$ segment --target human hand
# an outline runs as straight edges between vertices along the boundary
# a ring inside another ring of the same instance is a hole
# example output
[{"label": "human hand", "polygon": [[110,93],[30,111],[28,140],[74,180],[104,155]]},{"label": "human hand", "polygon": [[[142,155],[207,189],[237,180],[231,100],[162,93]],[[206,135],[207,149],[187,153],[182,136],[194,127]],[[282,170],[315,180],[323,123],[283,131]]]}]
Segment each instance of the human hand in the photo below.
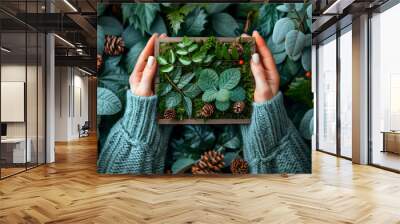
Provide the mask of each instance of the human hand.
[{"label": "human hand", "polygon": [[[158,37],[158,34],[153,34],[142,51],[138,59],[134,69],[130,77],[129,81],[131,90],[134,95],[139,96],[150,96],[154,95],[153,86],[153,80],[156,73],[157,67],[157,63],[154,56],[154,50],[155,42]],[[158,38],[163,38],[167,35],[163,34]]]},{"label": "human hand", "polygon": [[254,39],[255,38],[257,53],[252,55],[251,66],[251,70],[255,79],[255,83],[254,102],[258,103],[262,103],[273,98],[277,94],[279,90],[280,77],[272,54],[265,42],[262,36],[255,30],[252,35]]}]

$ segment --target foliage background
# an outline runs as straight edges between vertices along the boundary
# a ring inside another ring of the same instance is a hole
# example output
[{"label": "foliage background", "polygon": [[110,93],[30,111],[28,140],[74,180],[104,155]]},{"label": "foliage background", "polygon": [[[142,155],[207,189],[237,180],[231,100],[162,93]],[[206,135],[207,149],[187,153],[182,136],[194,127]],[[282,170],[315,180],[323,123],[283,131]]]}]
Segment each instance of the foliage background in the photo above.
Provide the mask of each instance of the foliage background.
[{"label": "foliage background", "polygon": [[[98,54],[102,57],[103,63],[98,72],[98,130],[99,150],[102,146],[112,126],[120,119],[124,111],[126,91],[129,87],[128,79],[135,65],[138,56],[152,33],[165,33],[170,36],[238,36],[243,33],[251,34],[255,30],[259,31],[266,41],[274,56],[281,78],[281,90],[284,94],[284,102],[289,116],[307,143],[310,144],[313,124],[312,109],[313,104],[310,75],[311,65],[311,4],[307,3],[266,4],[252,3],[233,4],[227,3],[198,4],[156,3],[125,3],[112,5],[98,4],[97,48]],[[241,145],[239,133],[237,127],[228,125],[223,127],[213,126],[195,126],[177,127],[171,140],[168,152],[167,169],[177,173],[185,165],[197,160],[204,151],[214,148],[224,153],[228,164],[234,158],[241,155]],[[125,50],[122,55],[112,56],[103,54],[106,34],[123,38],[125,45]]]}]

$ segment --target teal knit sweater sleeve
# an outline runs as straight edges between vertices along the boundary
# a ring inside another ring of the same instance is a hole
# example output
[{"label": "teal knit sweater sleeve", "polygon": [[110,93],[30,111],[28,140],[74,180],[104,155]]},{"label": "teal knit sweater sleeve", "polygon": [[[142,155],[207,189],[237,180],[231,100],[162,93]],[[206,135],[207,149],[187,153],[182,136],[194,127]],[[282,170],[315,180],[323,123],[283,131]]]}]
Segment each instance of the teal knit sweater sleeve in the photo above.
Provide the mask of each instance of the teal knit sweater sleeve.
[{"label": "teal knit sweater sleeve", "polygon": [[124,174],[128,173],[135,174],[163,174],[168,140],[171,130],[170,126],[159,127],[156,121],[157,100],[157,96],[144,97],[136,96],[128,89],[126,96],[127,101],[124,115],[112,128],[102,149],[98,161],[98,173],[119,173]]},{"label": "teal knit sweater sleeve", "polygon": [[311,173],[311,162],[310,153],[311,149],[304,143],[297,130],[288,117],[283,102],[283,97],[281,91],[273,98],[263,103],[254,103],[252,117],[250,125],[241,125],[241,129],[244,147],[243,150],[245,160],[249,162],[250,172],[254,174],[265,173]]}]

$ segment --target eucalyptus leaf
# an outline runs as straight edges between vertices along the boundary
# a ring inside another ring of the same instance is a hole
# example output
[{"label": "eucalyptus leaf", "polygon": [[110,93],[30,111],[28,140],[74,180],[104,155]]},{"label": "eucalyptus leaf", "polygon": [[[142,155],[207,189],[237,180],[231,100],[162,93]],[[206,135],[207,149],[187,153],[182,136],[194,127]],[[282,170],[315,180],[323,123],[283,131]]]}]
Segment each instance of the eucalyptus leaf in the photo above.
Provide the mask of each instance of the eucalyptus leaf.
[{"label": "eucalyptus leaf", "polygon": [[223,71],[220,76],[218,84],[220,89],[228,89],[228,90],[232,89],[238,85],[240,81],[241,76],[240,71],[238,68],[231,68]]},{"label": "eucalyptus leaf", "polygon": [[289,18],[286,17],[279,19],[275,24],[273,32],[272,37],[273,42],[278,44],[284,41],[288,32],[295,29],[295,23]]},{"label": "eucalyptus leaf", "polygon": [[204,69],[199,72],[199,76],[197,84],[203,91],[206,91],[210,89],[216,89],[217,84],[219,79],[218,75],[214,70],[210,69]]},{"label": "eucalyptus leaf", "polygon": [[285,46],[286,52],[289,57],[293,60],[295,61],[299,59],[301,57],[301,53],[305,46],[306,38],[304,34],[300,31],[296,30],[292,30],[286,35]]},{"label": "eucalyptus leaf", "polygon": [[229,101],[224,102],[218,101],[217,102],[216,100],[215,105],[218,110],[223,112],[229,109],[230,105]]},{"label": "eucalyptus leaf", "polygon": [[313,109],[311,109],[307,111],[303,117],[299,126],[299,131],[302,137],[308,140],[311,140],[313,133],[313,117],[314,113]]},{"label": "eucalyptus leaf", "polygon": [[311,21],[312,17],[312,4],[309,4],[307,8],[307,15],[308,19],[310,19]]},{"label": "eucalyptus leaf", "polygon": [[307,48],[303,51],[301,59],[302,65],[305,71],[311,71],[311,49],[309,48]]},{"label": "eucalyptus leaf", "polygon": [[279,64],[283,63],[286,58],[287,55],[285,51],[284,51],[280,53],[274,53],[273,56],[276,64]]},{"label": "eucalyptus leaf", "polygon": [[104,50],[105,38],[105,36],[103,28],[99,25],[97,25],[97,53],[98,55],[102,55]]},{"label": "eucalyptus leaf", "polygon": [[191,167],[196,161],[192,159],[186,158],[181,158],[174,162],[174,163],[171,168],[172,173],[175,174],[183,173]]},{"label": "eucalyptus leaf", "polygon": [[238,34],[237,30],[239,29],[239,26],[234,18],[230,15],[226,13],[216,13],[218,14],[213,14],[211,19],[212,25],[212,26],[214,30],[218,36],[227,37],[237,36]]},{"label": "eucalyptus leaf", "polygon": [[105,88],[97,87],[97,115],[112,115],[117,113],[121,110],[122,106],[122,105],[118,97],[111,91]]},{"label": "eucalyptus leaf", "polygon": [[167,94],[165,98],[166,102],[165,103],[167,108],[174,108],[181,103],[182,99],[182,96],[178,93],[172,91]]}]

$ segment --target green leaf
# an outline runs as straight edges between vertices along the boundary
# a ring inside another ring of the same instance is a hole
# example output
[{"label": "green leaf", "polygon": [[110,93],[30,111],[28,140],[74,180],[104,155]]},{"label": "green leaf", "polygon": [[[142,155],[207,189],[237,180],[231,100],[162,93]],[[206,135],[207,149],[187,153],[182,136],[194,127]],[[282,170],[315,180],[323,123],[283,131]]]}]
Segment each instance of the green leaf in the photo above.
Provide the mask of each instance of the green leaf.
[{"label": "green leaf", "polygon": [[118,97],[111,91],[105,88],[97,87],[97,115],[112,115],[117,113],[121,110],[122,106],[122,105]]},{"label": "green leaf", "polygon": [[138,58],[140,54],[144,48],[146,44],[146,43],[142,41],[137,43],[128,51],[128,52],[125,58],[125,67],[128,73],[131,74],[136,64]]},{"label": "green leaf", "polygon": [[151,32],[151,26],[153,22],[158,14],[157,12],[161,10],[160,9],[159,4],[153,3],[137,3],[133,4],[129,3],[123,3],[121,6],[123,19],[124,23],[128,21],[130,25],[134,25],[134,27],[142,32],[143,35],[146,32]]},{"label": "green leaf", "polygon": [[216,96],[216,100],[221,102],[225,102],[229,101],[230,97],[230,91],[225,89],[220,89],[217,94]]},{"label": "green leaf", "polygon": [[192,102],[190,98],[185,96],[183,98],[183,105],[187,114],[188,118],[191,118],[192,116]]},{"label": "green leaf", "polygon": [[226,45],[223,45],[222,48],[222,54],[224,59],[226,60],[230,60],[231,59],[230,56],[228,49]]},{"label": "green leaf", "polygon": [[201,89],[195,84],[190,83],[183,88],[183,92],[186,96],[190,98],[194,98],[200,94],[201,93]]},{"label": "green leaf", "polygon": [[300,123],[299,127],[299,131],[302,137],[308,140],[311,140],[313,133],[313,113],[314,113],[313,109],[309,109],[304,115]]},{"label": "green leaf", "polygon": [[121,54],[120,56],[109,56],[105,59],[103,68],[102,73],[114,72],[119,69],[121,69],[120,64],[122,58]]},{"label": "green leaf", "polygon": [[97,6],[97,17],[98,17],[102,16],[106,8],[105,4],[103,3],[98,3]]},{"label": "green leaf", "polygon": [[299,59],[301,57],[301,53],[304,48],[306,39],[305,35],[300,31],[296,30],[292,30],[286,35],[285,46],[286,52],[289,57],[293,60],[295,61]]},{"label": "green leaf", "polygon": [[179,49],[175,52],[179,55],[187,55],[188,53],[188,51],[184,49]]},{"label": "green leaf", "polygon": [[202,62],[205,57],[206,56],[204,52],[200,51],[196,52],[192,57],[192,61],[196,63],[198,63]]},{"label": "green leaf", "polygon": [[164,65],[160,67],[160,72],[164,73],[168,73],[172,71],[174,68],[174,66],[170,64],[166,64],[168,65]]},{"label": "green leaf", "polygon": [[178,88],[181,89],[187,85],[193,78],[196,75],[193,73],[189,73],[184,75],[183,75],[180,80],[178,84],[177,85]]},{"label": "green leaf", "polygon": [[168,83],[161,83],[159,84],[158,85],[157,93],[159,96],[163,96],[170,92],[172,90],[172,86]]},{"label": "green leaf", "polygon": [[216,14],[212,14],[212,25],[213,29],[216,33],[218,36],[227,37],[233,37],[238,35],[237,31],[239,28],[239,26],[234,18],[230,15],[226,13],[220,13]]},{"label": "green leaf", "polygon": [[300,78],[296,78],[295,80],[291,82],[288,89],[285,94],[287,96],[291,99],[297,102],[300,102],[305,104],[310,108],[314,107],[313,106],[313,101],[312,103],[313,96],[311,90],[311,81],[308,79]]},{"label": "green leaf", "polygon": [[295,29],[295,25],[291,18],[287,18],[286,17],[280,19],[276,22],[273,30],[272,39],[274,42],[275,43],[280,43],[284,41],[287,33],[290,31]]},{"label": "green leaf", "polygon": [[267,40],[267,45],[272,53],[274,54],[276,53],[280,53],[285,51],[285,42],[278,43],[278,44],[273,42],[272,37],[269,37]]},{"label": "green leaf", "polygon": [[273,56],[276,64],[281,64],[285,60],[287,55],[285,51],[284,51],[280,53],[274,53]]},{"label": "green leaf", "polygon": [[307,15],[308,19],[310,19],[311,21],[312,17],[312,4],[309,4],[307,8]]},{"label": "green leaf", "polygon": [[163,33],[167,34],[167,28],[163,19],[160,15],[157,15],[157,16],[153,22],[150,28],[150,34],[158,33],[159,34],[163,34]]},{"label": "green leaf", "polygon": [[239,55],[238,51],[236,47],[233,47],[232,50],[231,55],[233,60],[238,60],[239,59]]},{"label": "green leaf", "polygon": [[101,26],[97,25],[97,54],[102,55],[104,50],[105,38],[105,36],[103,28]]},{"label": "green leaf", "polygon": [[223,11],[228,7],[229,7],[230,3],[208,3],[210,4],[206,4],[205,8],[208,14],[212,14],[219,13]]},{"label": "green leaf", "polygon": [[289,9],[285,6],[287,5],[280,5],[275,8],[281,12],[289,12]]},{"label": "green leaf", "polygon": [[170,24],[172,28],[174,33],[177,34],[181,27],[181,25],[184,21],[185,16],[189,14],[196,6],[192,4],[187,4],[179,8],[177,8],[169,12],[168,11],[167,18],[170,22]]},{"label": "green leaf", "polygon": [[186,158],[181,158],[174,162],[174,163],[171,168],[173,174],[181,174],[183,173],[191,167],[196,161],[192,159]]},{"label": "green leaf", "polygon": [[306,4],[300,3],[295,3],[295,10],[300,13],[302,12],[305,5]]},{"label": "green leaf", "polygon": [[143,36],[140,31],[139,31],[132,25],[130,25],[123,31],[122,36],[123,39],[125,44],[125,47],[130,48],[134,46],[137,42],[142,41],[144,37]]},{"label": "green leaf", "polygon": [[311,71],[311,48],[307,48],[303,51],[301,59],[302,65],[305,71]]},{"label": "green leaf", "polygon": [[207,15],[205,13],[203,9],[197,8],[189,14],[186,19],[184,23],[184,26],[185,34],[191,36],[199,36],[204,29],[204,25],[205,25],[207,21],[206,19]]},{"label": "green leaf", "polygon": [[101,76],[99,77],[98,78],[98,86],[100,87],[104,87],[116,93],[117,93],[122,90],[126,87],[128,87],[129,80],[129,76],[121,67],[117,67],[116,69],[105,72],[102,72]]},{"label": "green leaf", "polygon": [[260,26],[259,30],[261,34],[265,37],[270,36],[273,30],[274,26],[276,22],[279,18],[279,14],[276,8],[273,4],[263,4],[259,11],[259,15],[258,18],[260,22]]},{"label": "green leaf", "polygon": [[171,76],[172,80],[174,83],[178,83],[181,77],[182,73],[182,68],[180,67],[175,68],[171,73]]},{"label": "green leaf", "polygon": [[309,33],[305,35],[305,40],[306,38],[305,43],[305,47],[311,47],[312,43],[312,34]]},{"label": "green leaf", "polygon": [[199,72],[199,76],[197,84],[200,88],[204,91],[211,89],[215,89],[217,85],[219,79],[218,75],[214,70],[210,69],[204,69]]},{"label": "green leaf", "polygon": [[293,3],[284,3],[285,7],[290,11],[295,9],[295,4]]},{"label": "green leaf", "polygon": [[193,44],[188,48],[188,52],[192,52],[196,50],[197,48],[198,50],[198,45],[197,44]]},{"label": "green leaf", "polygon": [[172,64],[174,64],[176,60],[176,57],[172,49],[171,48],[168,52],[168,61]]},{"label": "green leaf", "polygon": [[119,21],[115,18],[110,16],[103,16],[98,18],[98,25],[102,27],[105,35],[110,35],[119,36],[122,34],[123,30],[123,28]]},{"label": "green leaf", "polygon": [[230,102],[228,101],[225,102],[217,101],[216,100],[215,105],[218,110],[223,112],[229,109],[230,105]]},{"label": "green leaf", "polygon": [[179,57],[178,61],[179,59],[180,63],[182,63],[183,65],[187,65],[186,66],[191,64],[191,62],[190,58],[186,57],[187,56],[181,56],[183,57]]},{"label": "green leaf", "polygon": [[202,96],[202,100],[205,102],[213,102],[216,98],[218,91],[215,89],[209,89],[205,91]]},{"label": "green leaf", "polygon": [[166,60],[163,56],[159,56],[158,55],[157,60],[160,65],[167,65],[168,63],[167,58]]},{"label": "green leaf", "polygon": [[168,93],[165,98],[166,101],[165,102],[167,108],[173,108],[180,104],[182,100],[182,96],[178,93],[171,91],[173,92]]},{"label": "green leaf", "polygon": [[229,68],[231,69],[227,69],[221,73],[218,84],[220,89],[226,89],[230,90],[237,86],[240,81],[241,76],[240,71],[240,69],[236,68]]},{"label": "green leaf", "polygon": [[240,87],[237,87],[231,91],[230,96],[230,100],[234,101],[234,102],[238,101],[242,101],[245,100],[246,96],[246,92],[243,88],[239,86]]},{"label": "green leaf", "polygon": [[185,47],[190,47],[188,46],[192,45],[193,41],[189,38],[186,36],[185,35],[182,39],[181,44],[182,42]]},{"label": "green leaf", "polygon": [[214,60],[215,55],[207,55],[204,61],[204,63],[208,63],[212,62],[213,58]]}]

